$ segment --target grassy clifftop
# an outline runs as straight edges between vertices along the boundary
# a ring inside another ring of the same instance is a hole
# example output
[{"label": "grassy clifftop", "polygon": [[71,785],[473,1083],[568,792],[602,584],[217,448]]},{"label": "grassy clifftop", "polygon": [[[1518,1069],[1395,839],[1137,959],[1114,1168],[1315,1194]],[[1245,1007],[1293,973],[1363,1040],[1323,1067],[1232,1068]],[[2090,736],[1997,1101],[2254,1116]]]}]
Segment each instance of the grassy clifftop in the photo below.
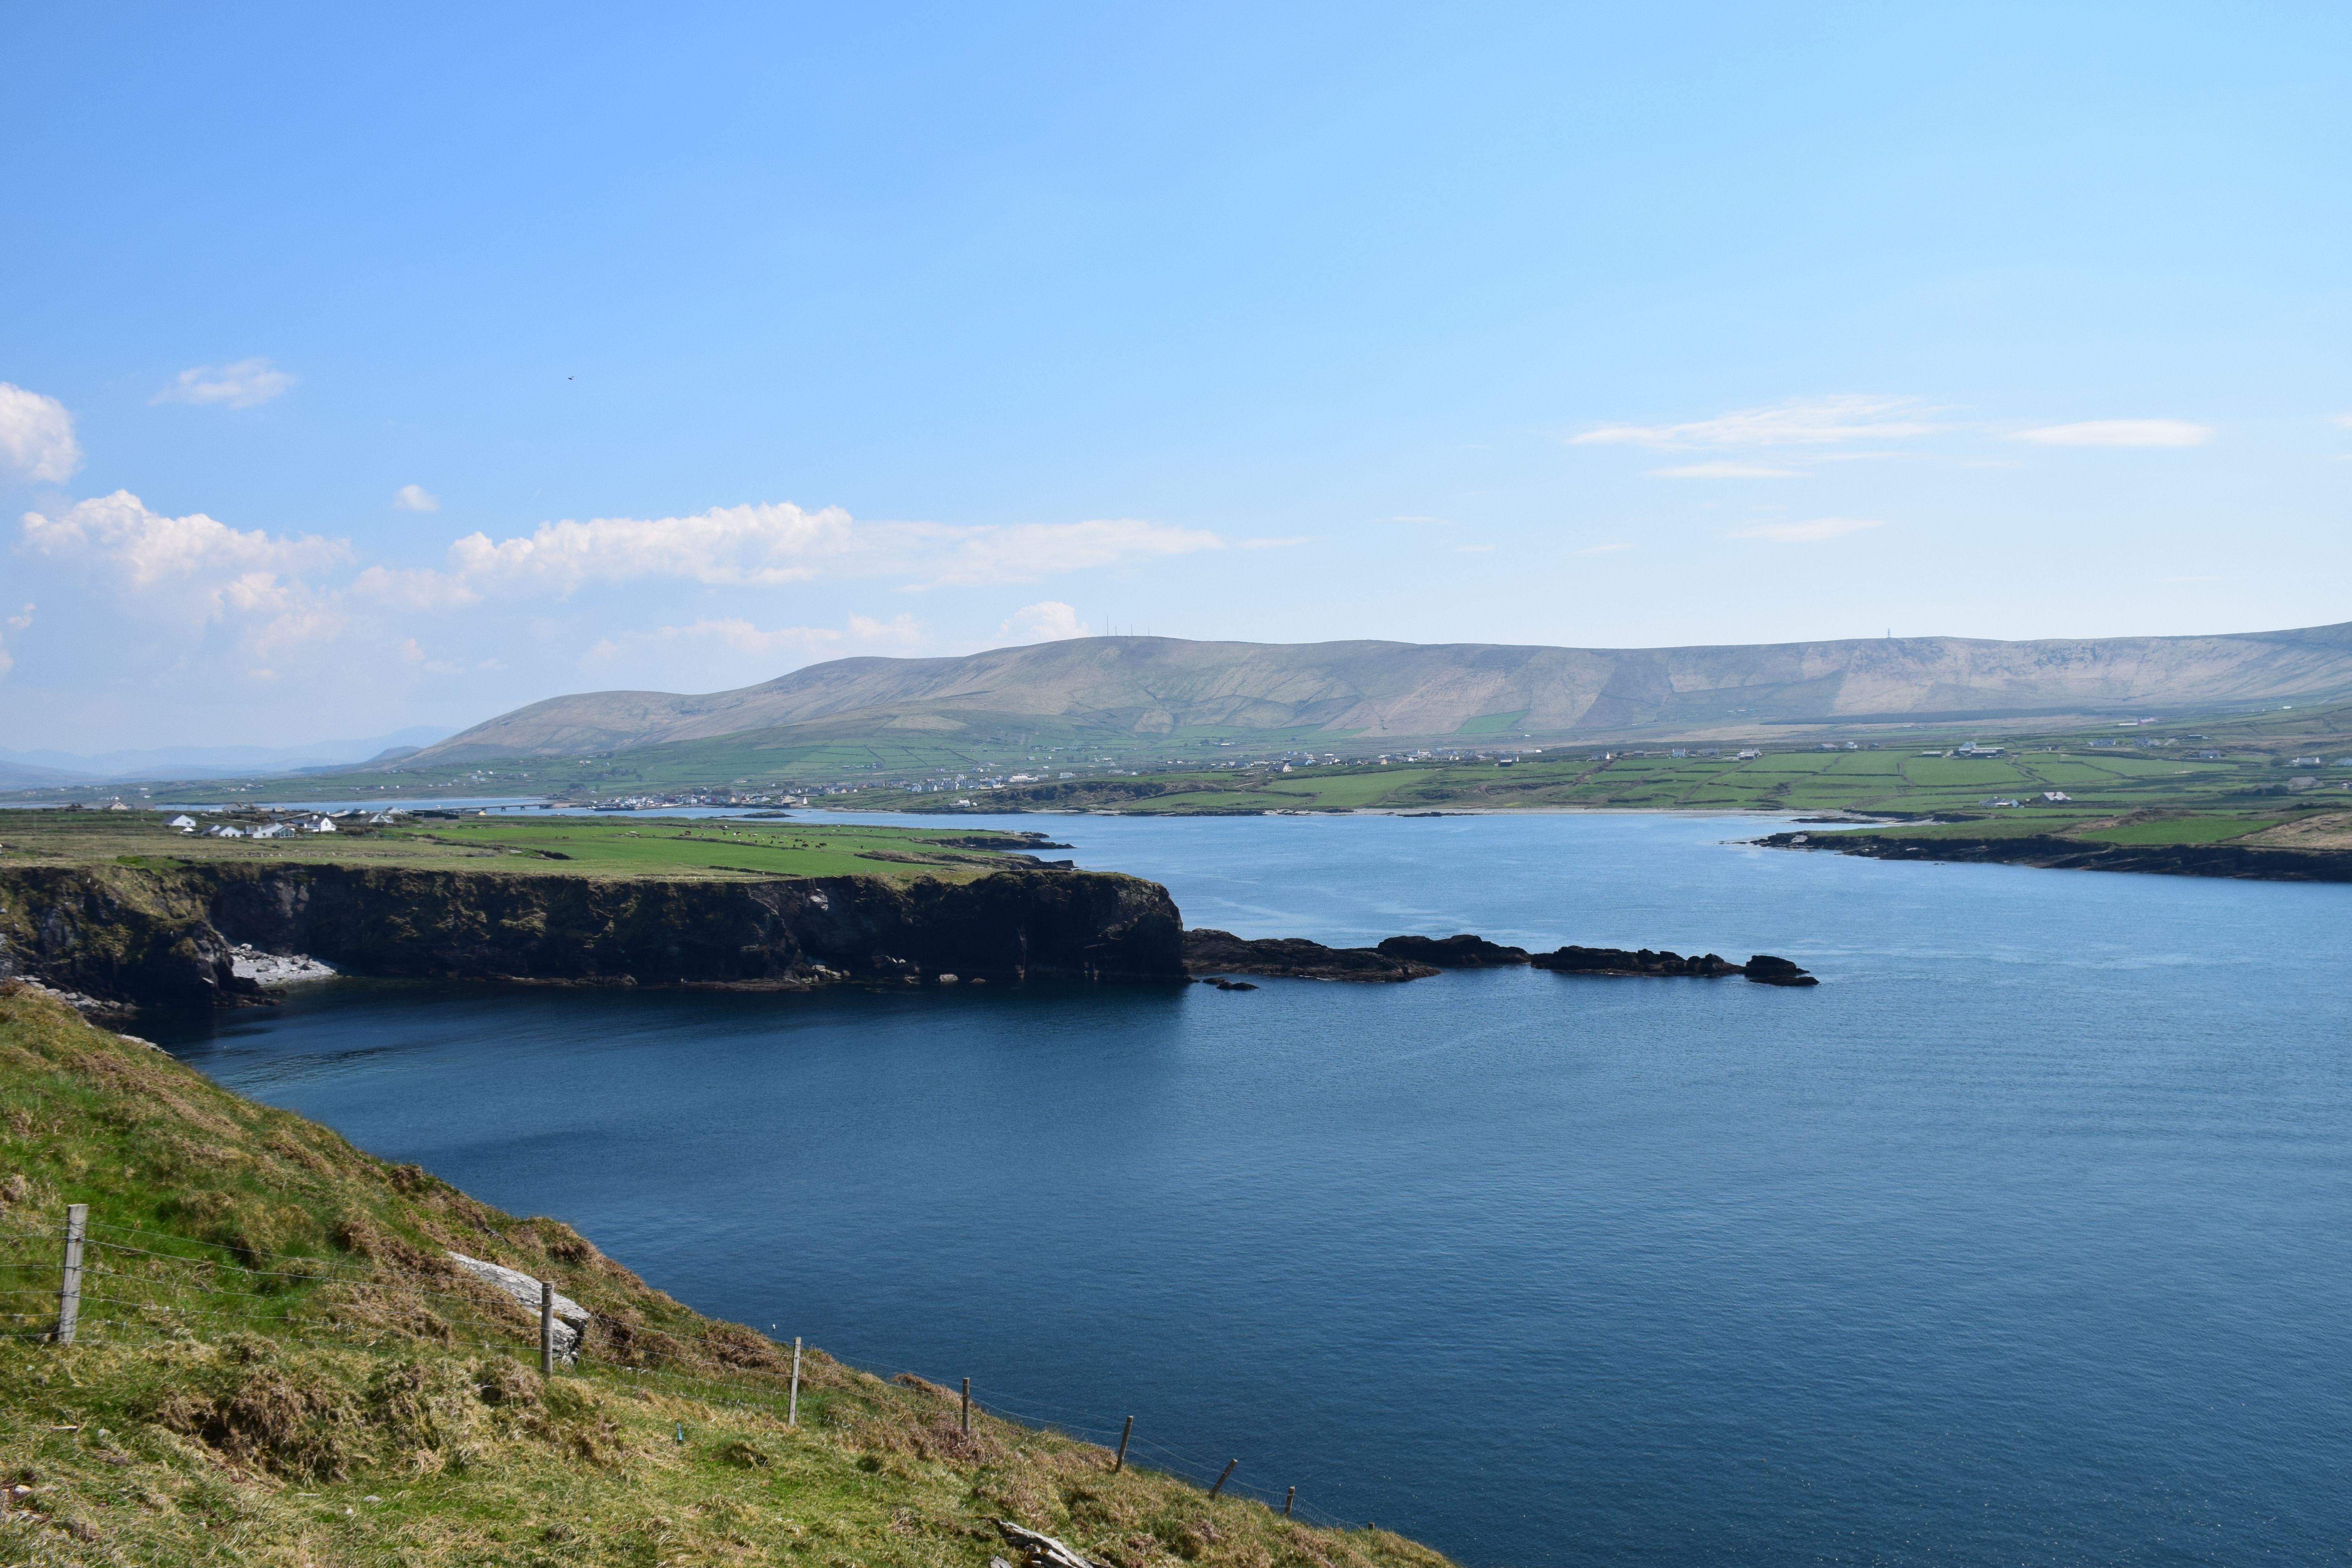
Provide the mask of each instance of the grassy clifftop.
[{"label": "grassy clifftop", "polygon": [[471,816],[373,828],[347,820],[337,833],[274,839],[219,838],[170,829],[165,811],[69,811],[0,809],[0,866],[123,864],[148,868],[191,864],[265,865],[322,863],[376,868],[499,871],[509,874],[598,879],[739,880],[746,875],[761,878],[866,876],[887,879],[964,881],[1030,862],[1027,850],[1046,847],[1043,835],[845,826],[829,822],[663,817],[656,816]]},{"label": "grassy clifftop", "polygon": [[[1115,1568],[1443,1568],[1438,1555],[1382,1531],[1322,1531],[1133,1465],[1116,1475],[1103,1448],[978,1414],[966,1435],[949,1391],[913,1380],[887,1383],[812,1352],[804,1361],[799,1426],[785,1423],[789,1349],[688,1310],[557,1221],[500,1214],[418,1170],[367,1157],[323,1126],[236,1098],[152,1048],[97,1028],[30,986],[0,985],[0,1253],[10,1334],[0,1342],[0,1561],[101,1563],[805,1563],[982,1568],[992,1554],[1018,1560],[992,1522],[1001,1518],[1051,1533]],[[453,1250],[547,1279],[594,1315],[580,1365],[543,1380],[536,1369],[536,1321],[511,1300],[445,1260]],[[59,1229],[67,1203],[88,1203],[92,1221],[81,1329],[74,1346],[51,1344]]]}]

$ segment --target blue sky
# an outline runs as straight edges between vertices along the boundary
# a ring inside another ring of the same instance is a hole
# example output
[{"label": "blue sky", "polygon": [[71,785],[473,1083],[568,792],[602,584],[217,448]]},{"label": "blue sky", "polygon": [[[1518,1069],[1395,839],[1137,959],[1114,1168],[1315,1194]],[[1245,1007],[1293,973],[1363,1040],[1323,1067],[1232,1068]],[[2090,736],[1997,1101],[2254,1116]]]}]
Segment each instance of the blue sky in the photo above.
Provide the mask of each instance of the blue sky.
[{"label": "blue sky", "polygon": [[680,17],[626,8],[54,7],[8,4],[0,77],[13,223],[0,262],[0,721],[14,747],[292,742],[474,720],[567,689],[730,688],[835,656],[944,654],[1104,628],[1286,642],[1350,637],[1625,646],[1934,633],[2006,637],[2245,630],[2352,619],[2348,13],[2334,6],[698,7]]}]

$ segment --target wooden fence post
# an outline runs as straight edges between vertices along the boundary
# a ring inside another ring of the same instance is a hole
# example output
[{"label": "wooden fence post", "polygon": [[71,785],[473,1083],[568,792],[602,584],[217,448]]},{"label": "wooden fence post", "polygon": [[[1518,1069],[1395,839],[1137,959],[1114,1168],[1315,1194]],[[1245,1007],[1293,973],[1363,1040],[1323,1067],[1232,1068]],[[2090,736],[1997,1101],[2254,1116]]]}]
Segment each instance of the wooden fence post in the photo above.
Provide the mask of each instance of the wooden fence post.
[{"label": "wooden fence post", "polygon": [[797,1403],[800,1383],[802,1342],[801,1337],[796,1336],[794,1341],[788,1408],[788,1427],[797,1427]]},{"label": "wooden fence post", "polygon": [[70,1346],[75,1341],[80,1302],[83,1251],[88,1209],[86,1205],[69,1205],[67,1213],[67,1226],[61,1273],[58,1316],[55,1335],[56,1343]]},{"label": "wooden fence post", "polygon": [[1114,1474],[1123,1469],[1124,1459],[1131,1436],[1134,1422],[1133,1415],[1129,1415],[1126,1418],[1114,1465]]},{"label": "wooden fence post", "polygon": [[551,1282],[541,1281],[540,1317],[541,1367],[543,1376],[551,1376],[554,1371],[553,1304],[554,1290]]},{"label": "wooden fence post", "polygon": [[1217,1497],[1238,1463],[1238,1458],[1230,1460],[1217,1481],[1211,1489],[1208,1495],[1213,1500]]},{"label": "wooden fence post", "polygon": [[1293,1484],[1288,1489],[1283,1510],[1283,1516],[1286,1519],[1291,1517],[1293,1505],[1296,1498],[1297,1487]]},{"label": "wooden fence post", "polygon": [[968,1436],[971,1429],[971,1380],[969,1376],[964,1376],[961,1384],[961,1431]]}]

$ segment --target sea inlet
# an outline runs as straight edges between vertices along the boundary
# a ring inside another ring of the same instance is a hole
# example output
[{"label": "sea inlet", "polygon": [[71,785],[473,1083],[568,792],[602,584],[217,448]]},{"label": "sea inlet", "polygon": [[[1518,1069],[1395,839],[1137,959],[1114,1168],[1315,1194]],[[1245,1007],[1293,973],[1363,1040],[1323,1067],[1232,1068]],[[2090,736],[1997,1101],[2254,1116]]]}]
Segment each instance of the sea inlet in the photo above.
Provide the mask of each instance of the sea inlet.
[{"label": "sea inlet", "polygon": [[1008,819],[1071,840],[1078,863],[1163,880],[1193,924],[1352,944],[1402,932],[1793,957],[1822,978],[1811,991],[1719,980],[1593,979],[1510,968],[1387,985],[835,989],[804,996],[329,981],[276,1008],[150,1024],[172,1050],[242,1092],[299,1110],[512,1211],[558,1215],[684,1301],[877,1369],[961,1379],[995,1408],[1108,1438],[1134,1414],[1139,1457],[1276,1498],[1296,1484],[1302,1512],[1405,1531],[1471,1564],[2335,1563],[2352,1557],[2352,888],[1873,861],[1742,847],[1765,824],[1672,816]]}]

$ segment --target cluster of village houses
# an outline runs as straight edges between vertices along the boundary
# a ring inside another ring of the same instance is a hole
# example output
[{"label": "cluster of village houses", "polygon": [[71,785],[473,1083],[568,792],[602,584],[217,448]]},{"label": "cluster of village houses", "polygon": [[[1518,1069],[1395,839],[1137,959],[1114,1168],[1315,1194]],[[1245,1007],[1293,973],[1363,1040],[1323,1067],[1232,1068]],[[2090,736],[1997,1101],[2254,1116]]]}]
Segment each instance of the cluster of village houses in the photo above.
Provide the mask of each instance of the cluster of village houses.
[{"label": "cluster of village houses", "polygon": [[337,819],[363,821],[370,826],[385,826],[400,820],[408,814],[398,807],[369,813],[352,809],[335,814],[299,813],[255,823],[230,822],[205,824],[184,813],[170,817],[164,825],[180,832],[223,838],[270,839],[293,837],[300,833],[322,834],[338,832]]}]

